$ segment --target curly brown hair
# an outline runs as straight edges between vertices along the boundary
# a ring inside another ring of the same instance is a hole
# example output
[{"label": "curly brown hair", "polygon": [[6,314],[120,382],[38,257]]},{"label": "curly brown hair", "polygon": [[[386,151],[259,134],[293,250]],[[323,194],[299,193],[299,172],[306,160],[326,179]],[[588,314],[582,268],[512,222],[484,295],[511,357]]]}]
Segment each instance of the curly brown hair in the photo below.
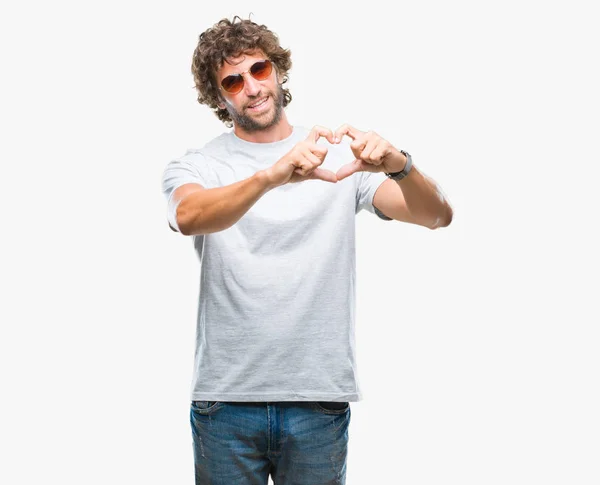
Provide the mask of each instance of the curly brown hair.
[{"label": "curly brown hair", "polygon": [[[280,46],[278,36],[263,25],[259,25],[249,19],[245,20],[236,15],[231,22],[226,18],[222,19],[200,35],[198,44],[194,51],[191,69],[198,94],[197,101],[201,104],[205,104],[214,110],[216,116],[228,127],[233,127],[233,122],[227,110],[219,108],[218,104],[222,99],[216,81],[216,73],[228,58],[237,57],[243,54],[250,54],[260,51],[272,61],[278,74],[278,80],[282,86],[288,79],[288,72],[292,66],[291,57],[291,51]],[[288,89],[282,88],[284,97],[283,106],[287,106],[293,99]]]}]

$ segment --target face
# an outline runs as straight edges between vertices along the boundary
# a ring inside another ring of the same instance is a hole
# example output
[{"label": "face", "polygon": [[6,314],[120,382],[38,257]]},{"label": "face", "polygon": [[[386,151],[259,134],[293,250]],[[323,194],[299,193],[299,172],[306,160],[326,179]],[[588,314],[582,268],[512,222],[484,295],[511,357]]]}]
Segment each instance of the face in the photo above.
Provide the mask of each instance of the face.
[{"label": "face", "polygon": [[[272,72],[267,79],[260,81],[255,79],[248,71],[255,62],[267,59],[260,51],[252,54],[244,54],[235,58],[229,58],[217,72],[216,76],[218,87],[222,87],[220,83],[227,75],[243,73],[244,85],[241,91],[235,94],[228,93],[223,89],[218,90],[222,101],[218,106],[222,109],[226,109],[236,126],[249,133],[263,130],[277,124],[281,120],[284,99],[282,86],[278,84],[276,69],[274,63]],[[255,108],[249,107],[267,97],[265,103]]]}]

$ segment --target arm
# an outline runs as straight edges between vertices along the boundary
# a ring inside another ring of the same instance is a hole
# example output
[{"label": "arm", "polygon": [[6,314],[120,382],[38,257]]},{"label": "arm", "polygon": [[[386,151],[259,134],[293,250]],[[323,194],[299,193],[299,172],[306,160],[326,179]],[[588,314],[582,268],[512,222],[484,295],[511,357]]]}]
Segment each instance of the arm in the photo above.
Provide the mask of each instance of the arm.
[{"label": "arm", "polygon": [[[435,181],[422,173],[413,165],[408,175],[401,180],[395,181],[390,179],[383,182],[374,194],[373,205],[386,215],[396,220],[416,224],[433,229],[449,226],[453,217],[453,210]],[[402,155],[405,164],[407,158]],[[401,167],[392,171],[401,171]]]},{"label": "arm", "polygon": [[[413,166],[407,176],[400,180],[386,180],[380,184],[373,197],[372,205],[386,216],[396,220],[408,222],[434,229],[447,226],[451,223],[453,215],[452,209],[434,180],[426,176]],[[336,130],[334,140],[338,144],[344,135],[348,135],[354,141],[349,145],[356,160],[338,169],[337,175],[340,180],[358,171],[381,172],[393,173],[403,171],[408,161],[403,153],[373,131],[363,132],[345,123]]]},{"label": "arm", "polygon": [[319,138],[324,137],[333,143],[333,135],[331,131],[317,125],[311,131],[306,139],[299,142],[286,154],[270,167],[258,171],[248,178],[226,186],[206,189],[196,182],[185,183],[174,190],[170,206],[177,208],[170,211],[171,220],[175,219],[181,233],[185,235],[198,235],[221,231],[233,225],[268,191],[281,185],[312,179],[319,179],[333,183],[338,182],[334,172],[320,168],[328,149],[315,145]]},{"label": "arm", "polygon": [[260,198],[273,187],[270,183],[265,170],[260,170],[248,178],[226,186],[207,189],[196,183],[188,183],[177,188],[174,193],[174,198],[180,201],[177,207],[176,220],[182,234],[187,235],[198,235],[221,231],[228,228],[237,222],[256,202]]}]

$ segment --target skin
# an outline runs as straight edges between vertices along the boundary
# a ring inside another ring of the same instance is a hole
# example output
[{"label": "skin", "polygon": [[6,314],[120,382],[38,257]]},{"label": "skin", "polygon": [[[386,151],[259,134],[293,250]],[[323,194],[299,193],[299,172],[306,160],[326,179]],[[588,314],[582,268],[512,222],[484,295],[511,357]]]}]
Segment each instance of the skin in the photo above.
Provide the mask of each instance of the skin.
[{"label": "skin", "polygon": [[[334,131],[320,126],[318,133],[305,142],[302,153],[296,156],[294,174],[297,180],[299,173],[302,177],[318,178],[334,182],[361,171],[376,172],[396,172],[402,170],[406,163],[406,158],[396,147],[373,131],[365,132],[345,123]],[[275,64],[271,75],[263,81],[256,80],[247,71],[256,61],[268,58],[260,50],[227,59],[215,74],[219,86],[222,79],[231,74],[242,74],[245,82],[241,92],[233,94],[220,90],[221,101],[218,106],[228,111],[234,123],[234,134],[244,140],[256,143],[266,143],[279,141],[290,136],[293,131],[283,107],[283,90],[278,81],[278,74]],[[425,176],[414,165],[410,174],[400,181],[385,180],[375,193],[373,204],[393,219],[421,225],[433,229],[449,225],[452,219],[452,208],[433,179]],[[345,135],[352,140],[350,147],[355,160],[341,167],[336,174],[326,173],[318,168],[326,154],[317,151],[316,140],[322,136],[333,144],[339,144]],[[265,96],[269,96],[267,108],[259,112],[253,112],[247,108]],[[282,176],[287,181],[293,181]]]},{"label": "skin", "polygon": [[[257,143],[263,143],[279,141],[291,135],[292,127],[287,118],[283,105],[284,98],[282,85],[278,81],[278,75],[275,64],[270,76],[266,80],[260,81],[255,79],[247,72],[256,61],[267,59],[263,52],[256,51],[251,54],[243,54],[237,57],[227,59],[216,73],[216,79],[219,86],[222,79],[231,74],[244,73],[244,87],[239,93],[231,94],[221,89],[220,93],[221,101],[218,105],[220,109],[226,109],[234,122],[234,134],[244,140]],[[248,107],[266,96],[269,96],[267,109],[260,112],[252,112]]]}]

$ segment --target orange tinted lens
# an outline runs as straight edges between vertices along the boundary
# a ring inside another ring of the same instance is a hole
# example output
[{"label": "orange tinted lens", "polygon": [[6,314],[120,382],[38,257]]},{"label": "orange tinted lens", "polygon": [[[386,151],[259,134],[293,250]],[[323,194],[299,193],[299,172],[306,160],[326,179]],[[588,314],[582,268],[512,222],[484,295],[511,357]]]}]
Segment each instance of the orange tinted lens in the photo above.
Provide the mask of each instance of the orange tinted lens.
[{"label": "orange tinted lens", "polygon": [[237,74],[228,76],[221,81],[221,84],[224,90],[230,93],[235,93],[239,92],[242,88],[244,83],[242,75]]},{"label": "orange tinted lens", "polygon": [[256,62],[250,69],[250,72],[253,77],[258,80],[264,80],[268,78],[272,71],[272,63],[268,60]]}]

